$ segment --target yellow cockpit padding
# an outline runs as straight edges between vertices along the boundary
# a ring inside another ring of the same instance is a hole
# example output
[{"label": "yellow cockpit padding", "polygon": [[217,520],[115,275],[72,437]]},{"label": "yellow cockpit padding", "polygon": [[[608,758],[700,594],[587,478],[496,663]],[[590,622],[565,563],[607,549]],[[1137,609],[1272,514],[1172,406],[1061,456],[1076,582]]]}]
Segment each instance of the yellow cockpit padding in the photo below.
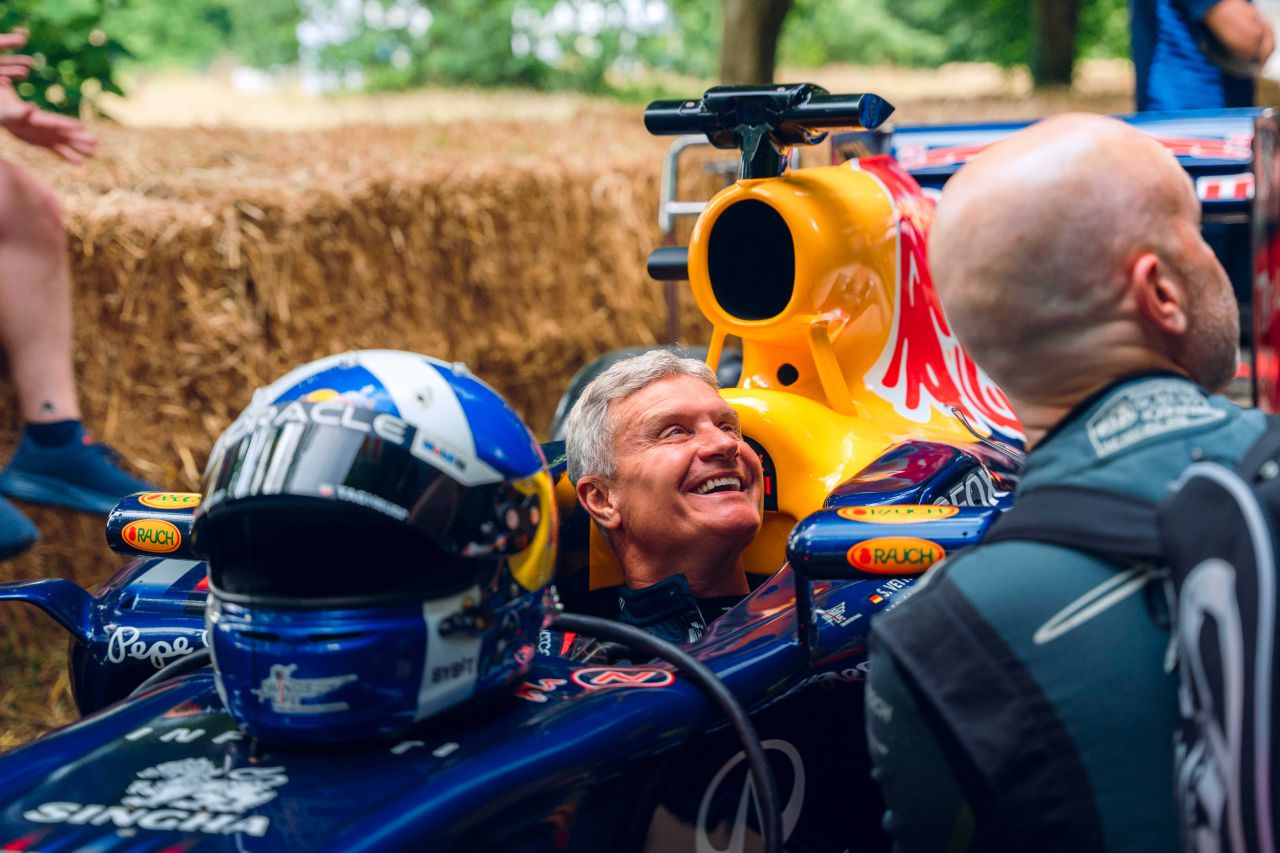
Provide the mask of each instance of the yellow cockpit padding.
[{"label": "yellow cockpit padding", "polygon": [[594,522],[589,522],[591,526],[589,537],[590,544],[589,551],[589,589],[593,591],[600,589],[623,585],[624,579],[622,569],[611,548]]},{"label": "yellow cockpit padding", "polygon": [[554,498],[561,517],[565,517],[576,509],[578,502],[575,486],[570,480],[566,470],[556,478],[554,485]]},{"label": "yellow cockpit padding", "polygon": [[549,473],[542,471],[530,477],[514,481],[512,485],[520,494],[538,496],[539,517],[536,529],[527,548],[510,557],[510,565],[513,576],[522,587],[528,590],[536,590],[549,583],[555,570],[556,548],[559,536],[558,512],[553,487]]}]

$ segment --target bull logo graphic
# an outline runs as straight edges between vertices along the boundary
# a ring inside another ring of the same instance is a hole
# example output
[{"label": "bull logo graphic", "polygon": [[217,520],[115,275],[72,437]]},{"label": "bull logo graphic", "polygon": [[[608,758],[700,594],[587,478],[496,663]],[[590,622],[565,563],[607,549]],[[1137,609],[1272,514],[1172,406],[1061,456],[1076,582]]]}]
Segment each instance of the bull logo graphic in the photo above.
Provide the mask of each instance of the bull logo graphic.
[{"label": "bull logo graphic", "polygon": [[276,789],[288,781],[283,767],[248,767],[225,770],[206,758],[189,758],[160,764],[138,772],[136,780],[129,785],[121,803],[128,806],[147,808],[170,808],[228,814],[241,814],[273,800],[277,795]]},{"label": "bull logo graphic", "polygon": [[1007,436],[1022,437],[1022,428],[1005,395],[967,354],[949,327],[928,270],[925,252],[925,213],[915,209],[918,204],[900,172],[871,161],[864,161],[863,169],[879,181],[901,211],[898,233],[897,297],[890,335],[877,361],[864,377],[868,387],[892,404],[899,415],[922,424],[931,420],[935,411],[949,418],[956,409],[971,423]]},{"label": "bull logo graphic", "polygon": [[276,713],[311,714],[343,711],[349,708],[348,702],[337,702],[304,704],[304,700],[311,700],[329,693],[358,678],[355,674],[316,678],[294,678],[292,674],[297,668],[298,664],[273,664],[268,675],[251,693],[261,701],[269,704]]}]

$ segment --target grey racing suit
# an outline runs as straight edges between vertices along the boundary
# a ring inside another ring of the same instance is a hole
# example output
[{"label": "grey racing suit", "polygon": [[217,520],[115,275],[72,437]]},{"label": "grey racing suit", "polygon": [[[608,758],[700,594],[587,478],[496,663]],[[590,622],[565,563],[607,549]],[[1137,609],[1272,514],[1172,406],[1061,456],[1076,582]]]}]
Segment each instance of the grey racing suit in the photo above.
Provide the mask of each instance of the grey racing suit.
[{"label": "grey racing suit", "polygon": [[[902,602],[874,622],[867,704],[869,747],[887,806],[885,825],[898,850],[1177,850],[1178,841],[1174,798],[1172,738],[1177,718],[1177,675],[1171,668],[1166,604],[1158,567],[1110,561],[1062,546],[1013,540],[975,548],[933,569]],[[1207,395],[1183,377],[1164,374],[1130,377],[1083,402],[1029,455],[1018,495],[1049,485],[1071,484],[1111,490],[1157,502],[1192,460],[1207,459],[1231,465],[1252,445],[1264,429],[1264,415]]]}]

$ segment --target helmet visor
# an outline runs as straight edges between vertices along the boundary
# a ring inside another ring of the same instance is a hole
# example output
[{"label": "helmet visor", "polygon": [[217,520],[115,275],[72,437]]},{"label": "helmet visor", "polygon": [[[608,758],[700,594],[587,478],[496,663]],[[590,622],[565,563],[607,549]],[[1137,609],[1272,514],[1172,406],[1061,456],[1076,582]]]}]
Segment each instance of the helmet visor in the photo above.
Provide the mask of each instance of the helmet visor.
[{"label": "helmet visor", "polygon": [[502,482],[466,486],[449,473],[453,466],[463,465],[446,451],[425,442],[416,442],[414,428],[392,415],[352,409],[351,426],[292,421],[263,425],[220,447],[210,465],[202,508],[210,511],[223,502],[233,502],[252,497],[280,495],[317,497],[360,506],[420,530],[446,552],[466,556],[513,553],[523,547],[520,538],[532,535],[537,519],[530,519],[522,494]]},{"label": "helmet visor", "polygon": [[[220,445],[210,463],[195,546],[210,559],[211,581],[223,594],[277,597],[330,598],[339,593],[361,599],[454,588],[475,580],[477,558],[497,558],[522,551],[532,541],[541,521],[540,498],[502,482],[465,486],[449,474],[454,461],[433,445],[415,446],[413,428],[395,416],[354,409],[341,425],[298,419],[260,425]],[[480,559],[481,570],[495,562]],[[376,553],[379,566],[368,565]]]},{"label": "helmet visor", "polygon": [[206,516],[201,542],[206,544],[211,588],[219,598],[236,603],[280,607],[353,607],[446,596],[486,581],[480,574],[496,572],[497,562],[469,559],[445,553],[419,533],[373,511],[310,498],[268,497],[253,499],[233,511]]}]

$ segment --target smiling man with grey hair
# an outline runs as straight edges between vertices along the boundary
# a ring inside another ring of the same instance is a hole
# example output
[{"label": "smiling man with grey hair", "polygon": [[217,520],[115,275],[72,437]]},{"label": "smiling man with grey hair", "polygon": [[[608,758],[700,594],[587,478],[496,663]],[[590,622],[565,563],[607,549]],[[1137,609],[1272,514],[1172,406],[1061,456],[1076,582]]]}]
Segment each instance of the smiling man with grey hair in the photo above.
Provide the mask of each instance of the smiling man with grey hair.
[{"label": "smiling man with grey hair", "polygon": [[742,436],[738,415],[720,395],[714,373],[702,362],[664,350],[654,350],[613,364],[587,386],[568,417],[566,432],[567,467],[582,506],[604,535],[621,565],[626,585],[620,592],[620,619],[681,643],[700,637],[706,625],[748,592],[742,556],[762,522],[762,473],[760,459]]}]

